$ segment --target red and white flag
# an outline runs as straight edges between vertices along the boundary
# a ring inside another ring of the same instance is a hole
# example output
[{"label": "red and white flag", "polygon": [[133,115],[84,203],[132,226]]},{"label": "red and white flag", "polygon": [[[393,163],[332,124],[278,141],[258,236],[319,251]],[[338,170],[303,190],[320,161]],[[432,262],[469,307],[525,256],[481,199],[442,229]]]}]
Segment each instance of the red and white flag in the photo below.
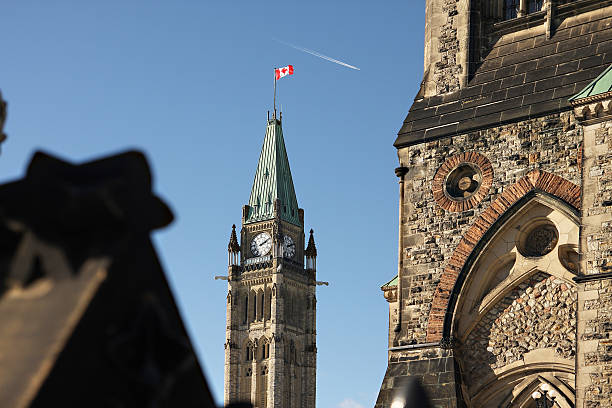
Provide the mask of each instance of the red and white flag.
[{"label": "red and white flag", "polygon": [[288,66],[280,68],[276,68],[275,71],[275,79],[277,80],[283,77],[288,75],[292,75],[294,72],[293,66],[292,65],[288,65]]}]

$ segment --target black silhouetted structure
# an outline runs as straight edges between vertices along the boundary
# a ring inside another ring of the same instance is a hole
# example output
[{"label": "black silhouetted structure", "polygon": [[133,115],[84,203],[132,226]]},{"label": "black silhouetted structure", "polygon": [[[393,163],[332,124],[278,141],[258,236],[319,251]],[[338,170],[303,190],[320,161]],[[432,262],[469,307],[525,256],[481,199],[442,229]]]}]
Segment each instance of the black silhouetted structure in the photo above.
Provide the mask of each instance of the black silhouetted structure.
[{"label": "black silhouetted structure", "polygon": [[171,211],[151,190],[151,177],[145,157],[139,152],[129,152],[79,165],[74,165],[40,152],[35,154],[23,179],[0,186],[0,407],[78,407],[214,407],[213,400],[149,237],[151,230],[169,225],[173,218]]}]

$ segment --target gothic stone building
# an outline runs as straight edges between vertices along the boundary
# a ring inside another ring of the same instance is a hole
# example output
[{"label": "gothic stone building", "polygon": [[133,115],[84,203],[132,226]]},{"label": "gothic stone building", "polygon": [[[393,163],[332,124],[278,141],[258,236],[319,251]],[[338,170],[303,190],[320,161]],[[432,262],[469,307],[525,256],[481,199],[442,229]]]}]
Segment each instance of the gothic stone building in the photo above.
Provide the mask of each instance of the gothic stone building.
[{"label": "gothic stone building", "polygon": [[256,408],[314,408],[316,377],[316,250],[312,230],[305,250],[304,212],[298,205],[284,142],[281,122],[275,115],[268,121],[265,136],[248,205],[243,206],[240,244],[233,226],[228,247],[229,276],[228,281],[224,397],[226,403],[250,401]]},{"label": "gothic stone building", "polygon": [[407,378],[419,378],[436,407],[541,407],[541,398],[555,399],[555,407],[612,408],[612,68],[612,0],[426,0],[424,79],[395,142],[399,160],[399,275],[382,287],[390,308],[388,366],[375,407],[402,406],[401,387]]}]

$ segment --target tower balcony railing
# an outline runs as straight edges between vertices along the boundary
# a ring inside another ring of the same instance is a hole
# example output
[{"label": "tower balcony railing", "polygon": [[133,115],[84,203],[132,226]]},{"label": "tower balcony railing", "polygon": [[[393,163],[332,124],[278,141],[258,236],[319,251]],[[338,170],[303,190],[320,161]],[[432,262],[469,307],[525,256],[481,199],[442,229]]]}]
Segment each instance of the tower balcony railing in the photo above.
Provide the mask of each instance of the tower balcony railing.
[{"label": "tower balcony railing", "polygon": [[264,256],[251,258],[246,259],[245,261],[245,265],[250,265],[262,263],[268,261],[269,261],[272,259],[270,255],[268,255]]},{"label": "tower balcony railing", "polygon": [[265,256],[250,258],[246,259],[244,263],[244,270],[249,271],[267,268],[272,267],[272,258],[269,254]]}]

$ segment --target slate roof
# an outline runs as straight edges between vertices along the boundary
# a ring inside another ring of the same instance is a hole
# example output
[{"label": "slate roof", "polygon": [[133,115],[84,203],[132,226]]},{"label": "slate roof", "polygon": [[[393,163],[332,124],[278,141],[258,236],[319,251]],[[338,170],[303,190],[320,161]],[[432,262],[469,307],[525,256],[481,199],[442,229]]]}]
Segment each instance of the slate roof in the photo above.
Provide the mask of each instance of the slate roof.
[{"label": "slate roof", "polygon": [[[415,99],[394,144],[398,148],[483,128],[571,109],[568,98],[580,91],[603,71],[612,61],[612,16],[606,15],[601,8],[596,12],[565,18],[557,28],[551,38],[547,39],[542,22],[539,29],[521,30],[501,36],[483,60],[466,87],[455,93]],[[507,31],[513,29],[512,24],[520,24],[515,20],[497,24]],[[600,2],[599,7],[610,4],[608,0]]]},{"label": "slate roof", "polygon": [[588,85],[577,94],[570,98],[569,101],[572,102],[578,101],[587,98],[592,98],[600,96],[607,94],[612,91],[612,64],[606,70]]},{"label": "slate roof", "polygon": [[298,213],[298,205],[285,146],[281,122],[277,119],[270,119],[267,124],[265,137],[260,155],[249,201],[249,213],[245,222],[250,223],[274,218],[274,200],[280,200],[280,215],[282,219],[295,225],[301,226]]}]

